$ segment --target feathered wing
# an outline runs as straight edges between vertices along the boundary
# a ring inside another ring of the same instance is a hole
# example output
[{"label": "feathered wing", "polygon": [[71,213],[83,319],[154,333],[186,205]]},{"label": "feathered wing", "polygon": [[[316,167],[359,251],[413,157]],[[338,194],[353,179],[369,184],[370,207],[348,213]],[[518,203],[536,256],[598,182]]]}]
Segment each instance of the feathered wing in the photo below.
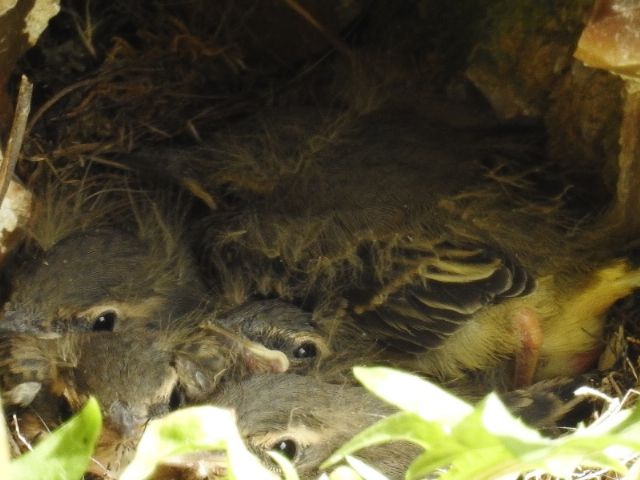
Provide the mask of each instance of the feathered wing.
[{"label": "feathered wing", "polygon": [[[507,299],[527,295],[535,286],[535,280],[524,268],[506,254],[478,243],[454,243],[446,240],[438,243],[421,242],[409,239],[405,244],[393,248],[391,254],[391,266],[379,280],[369,284],[366,290],[353,290],[347,294],[352,315],[359,324],[372,335],[391,347],[415,353],[436,347],[485,307],[497,304]],[[367,249],[374,249],[379,246],[371,245]]]},{"label": "feathered wing", "polygon": [[[548,274],[547,259],[561,234],[552,222],[556,218],[534,208],[527,182],[504,183],[490,177],[484,159],[508,141],[507,153],[512,153],[512,142],[521,145],[509,136],[441,127],[414,115],[384,112],[359,119],[350,130],[342,130],[332,144],[316,151],[312,168],[302,171],[296,181],[282,182],[277,190],[218,224],[210,247],[221,260],[217,263],[231,270],[242,271],[243,283],[261,294],[293,299],[311,308],[340,296],[347,299],[349,312],[362,330],[392,347],[413,353],[435,348],[472,319],[481,317],[485,308],[532,292],[536,277]],[[544,246],[538,241],[549,233]]]}]

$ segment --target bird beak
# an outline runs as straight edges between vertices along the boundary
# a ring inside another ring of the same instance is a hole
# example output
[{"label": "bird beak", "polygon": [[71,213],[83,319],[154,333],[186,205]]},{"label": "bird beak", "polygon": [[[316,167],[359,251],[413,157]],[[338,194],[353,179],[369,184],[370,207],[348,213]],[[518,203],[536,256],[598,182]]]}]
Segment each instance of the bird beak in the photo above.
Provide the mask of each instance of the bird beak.
[{"label": "bird beak", "polygon": [[115,401],[108,410],[108,420],[112,427],[120,433],[123,438],[138,438],[142,433],[146,420],[145,416],[136,414],[133,408],[121,401]]},{"label": "bird beak", "polygon": [[139,419],[126,404],[116,401],[106,413],[104,424],[86,472],[106,480],[114,480],[118,478],[122,470],[132,459],[137,445],[144,430],[144,422]]},{"label": "bird beak", "polygon": [[251,372],[260,373],[283,373],[287,371],[289,367],[289,361],[286,355],[282,352],[278,350],[272,350],[267,348],[263,345],[255,342],[248,341],[245,345],[243,355],[245,363]]}]

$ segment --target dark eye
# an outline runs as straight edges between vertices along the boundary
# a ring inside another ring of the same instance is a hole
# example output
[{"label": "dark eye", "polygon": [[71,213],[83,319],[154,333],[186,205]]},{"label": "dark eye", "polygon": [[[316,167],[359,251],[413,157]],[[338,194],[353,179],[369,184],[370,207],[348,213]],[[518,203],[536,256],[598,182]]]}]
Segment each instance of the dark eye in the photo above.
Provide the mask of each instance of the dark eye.
[{"label": "dark eye", "polygon": [[316,345],[311,342],[306,342],[298,346],[295,350],[293,354],[295,358],[314,358],[317,354],[317,349]]},{"label": "dark eye", "polygon": [[99,314],[95,319],[92,328],[93,331],[113,331],[117,318],[117,314],[112,311],[106,311]]},{"label": "dark eye", "polygon": [[293,460],[295,458],[297,451],[297,445],[295,441],[291,439],[282,439],[273,445],[271,449],[283,455],[289,459],[289,460]]},{"label": "dark eye", "polygon": [[181,407],[184,403],[184,395],[181,389],[176,385],[172,391],[169,400],[169,410],[172,411],[176,410]]}]

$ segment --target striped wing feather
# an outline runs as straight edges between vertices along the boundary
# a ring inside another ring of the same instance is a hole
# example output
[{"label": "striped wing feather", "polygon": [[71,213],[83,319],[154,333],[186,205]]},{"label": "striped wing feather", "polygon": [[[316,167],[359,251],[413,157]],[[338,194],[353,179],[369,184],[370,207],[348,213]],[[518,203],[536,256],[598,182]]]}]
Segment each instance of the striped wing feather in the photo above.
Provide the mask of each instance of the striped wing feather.
[{"label": "striped wing feather", "polygon": [[426,247],[397,248],[392,251],[393,266],[385,277],[373,282],[372,294],[367,294],[362,290],[352,292],[348,297],[354,317],[366,330],[389,346],[407,352],[418,352],[437,347],[447,338],[486,307],[497,304],[507,299],[526,295],[531,292],[536,283],[526,270],[505,254],[478,244],[453,244],[448,241]]}]

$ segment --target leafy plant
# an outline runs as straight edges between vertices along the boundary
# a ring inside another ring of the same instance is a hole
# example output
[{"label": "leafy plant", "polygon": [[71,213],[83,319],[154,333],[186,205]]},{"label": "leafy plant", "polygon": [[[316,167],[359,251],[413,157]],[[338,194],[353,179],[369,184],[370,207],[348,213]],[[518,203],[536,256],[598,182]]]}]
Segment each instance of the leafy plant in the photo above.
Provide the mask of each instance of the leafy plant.
[{"label": "leafy plant", "polygon": [[[406,471],[406,480],[440,477],[444,480],[514,478],[525,472],[547,473],[562,478],[570,478],[577,467],[598,467],[625,475],[627,479],[640,479],[640,462],[627,468],[627,460],[640,452],[640,406],[621,410],[619,401],[611,401],[609,410],[590,426],[580,426],[571,434],[556,439],[546,438],[511,415],[495,394],[490,394],[475,408],[419,377],[384,367],[359,367],[353,370],[357,378],[373,393],[399,408],[399,412],[380,421],[354,437],[326,461],[322,468],[334,469],[322,477],[329,480],[384,480],[384,476],[351,455],[363,448],[391,441],[410,441],[425,448]],[[227,478],[239,480],[269,479],[274,477],[244,445],[230,411],[210,406],[183,409],[149,423],[132,462],[121,476],[123,480],[140,480],[151,475],[159,463],[170,457],[204,450],[227,451]],[[93,398],[79,413],[49,436],[33,450],[8,464],[9,478],[24,479],[80,479],[87,466],[101,427],[100,409]],[[273,458],[280,465],[286,480],[298,480],[297,473],[283,456],[274,453]]]},{"label": "leafy plant", "polygon": [[[120,476],[121,480],[141,480],[150,476],[161,462],[173,456],[212,450],[226,453],[227,476],[230,480],[275,479],[275,475],[261,465],[258,459],[246,449],[235,424],[234,416],[230,411],[210,406],[185,408],[149,423],[138,445],[134,459]],[[0,462],[0,471],[10,473],[4,478],[26,480],[72,480],[81,478],[86,470],[100,432],[102,420],[97,400],[91,398],[82,410],[48,436],[31,451],[4,465]],[[289,462],[281,456],[278,461],[288,475],[288,480],[297,480],[297,475]]]},{"label": "leafy plant", "polygon": [[[354,370],[355,375],[370,391],[400,408],[400,412],[378,422],[345,444],[324,463],[323,468],[328,468],[361,448],[395,440],[409,440],[426,449],[408,468],[405,478],[409,480],[424,478],[440,470],[439,478],[444,480],[514,478],[525,472],[547,473],[560,478],[569,478],[578,467],[598,467],[629,475],[625,478],[640,478],[634,468],[628,471],[625,461],[640,451],[640,405],[630,409],[619,409],[619,402],[612,402],[609,410],[597,421],[589,426],[580,426],[570,434],[556,439],[546,438],[511,415],[495,394],[490,394],[474,408],[432,384],[412,375],[384,367],[359,367]],[[374,480],[365,474],[362,478]]]},{"label": "leafy plant", "polygon": [[257,458],[246,449],[235,424],[234,417],[230,411],[212,406],[203,406],[182,409],[149,423],[137,448],[135,457],[120,478],[124,480],[141,480],[151,475],[159,463],[173,456],[209,450],[226,450],[229,468],[227,475],[231,480],[266,479],[274,478],[273,474],[262,466]]},{"label": "leafy plant", "polygon": [[80,479],[86,471],[93,451],[101,429],[102,419],[99,406],[96,400],[92,398],[87,403],[82,410],[39,443],[33,450],[22,455],[9,463],[3,471],[8,471],[8,475],[2,478],[17,479],[42,480],[69,480]]}]

